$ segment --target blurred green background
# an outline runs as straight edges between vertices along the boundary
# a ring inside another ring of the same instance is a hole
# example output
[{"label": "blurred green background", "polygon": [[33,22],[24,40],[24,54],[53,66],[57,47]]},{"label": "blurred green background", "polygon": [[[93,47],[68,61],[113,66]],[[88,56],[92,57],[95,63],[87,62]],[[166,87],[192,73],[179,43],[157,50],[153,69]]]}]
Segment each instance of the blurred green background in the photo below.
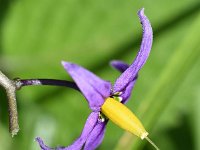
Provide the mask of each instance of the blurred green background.
[{"label": "blurred green background", "polygon": [[[104,79],[109,80],[113,83],[120,74],[109,66],[109,61],[113,59],[119,59],[129,63],[133,61],[140,44],[142,33],[140,22],[137,16],[137,11],[144,6],[145,13],[151,21],[154,32],[154,41],[151,54],[146,64],[142,70],[132,95],[131,99],[127,105],[139,117],[150,134],[150,138],[163,150],[200,150],[200,68],[200,0],[186,0],[178,1],[170,0],[166,1],[152,0],[135,1],[117,0],[0,0],[0,69],[11,78],[19,77],[24,79],[27,78],[51,78],[71,80],[61,65],[61,60],[70,61],[81,65],[92,71]],[[86,119],[90,111],[84,97],[76,91],[67,88],[59,87],[46,87],[26,87],[17,92],[18,107],[20,123],[20,133],[12,139],[8,131],[8,123],[7,100],[4,89],[0,88],[0,150],[39,150],[39,147],[33,139],[38,136],[42,137],[49,146],[54,147],[59,145],[66,146],[79,136]],[[98,150],[130,150],[143,149],[147,150],[154,149],[151,145],[125,132],[121,129],[110,122],[108,125],[104,140]]]}]

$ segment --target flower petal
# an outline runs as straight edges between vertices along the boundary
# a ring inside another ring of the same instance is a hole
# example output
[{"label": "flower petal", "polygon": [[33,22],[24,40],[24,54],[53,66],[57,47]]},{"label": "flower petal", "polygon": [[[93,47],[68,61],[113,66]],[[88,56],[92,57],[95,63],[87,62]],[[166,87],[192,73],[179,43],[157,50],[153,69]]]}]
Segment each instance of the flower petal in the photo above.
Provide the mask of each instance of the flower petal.
[{"label": "flower petal", "polygon": [[143,30],[143,36],[141,46],[136,58],[135,59],[133,63],[132,63],[128,69],[127,68],[116,81],[114,85],[114,92],[119,92],[126,88],[130,82],[132,82],[137,75],[139,70],[142,68],[146,61],[148,57],[152,46],[153,34],[152,29],[150,23],[148,19],[144,14],[144,8],[138,12],[138,15],[142,24]]},{"label": "flower petal", "polygon": [[121,72],[122,74],[129,66],[129,65],[122,61],[114,60],[110,62],[110,65],[114,68]]},{"label": "flower petal", "polygon": [[103,103],[104,103],[104,99],[108,97],[110,95],[111,85],[110,83],[101,79],[94,74],[80,66],[67,62],[62,62],[63,65],[66,70],[70,75],[76,83],[79,88],[83,94],[86,98],[89,104],[90,108],[94,111],[100,111],[100,108]]},{"label": "flower petal", "polygon": [[[82,148],[90,134],[92,132],[96,125],[98,120],[99,114],[98,112],[92,112],[89,116],[86,122],[83,130],[80,137],[71,145],[66,147],[57,147],[56,150],[80,150]],[[38,142],[42,150],[52,150],[52,148],[47,147],[43,142],[41,138],[36,138],[36,139]]]},{"label": "flower petal", "polygon": [[136,77],[133,81],[129,83],[127,87],[122,91],[122,95],[119,96],[123,98],[122,99],[121,103],[123,103],[123,104],[127,102],[128,102],[130,95],[131,97],[131,92],[134,87],[135,83],[137,79],[137,75]]},{"label": "flower petal", "polygon": [[[124,88],[122,92],[121,90],[122,94],[119,96],[122,97],[122,101],[120,102],[125,103],[126,103],[131,95],[131,92],[134,86],[137,79],[137,76],[136,76],[133,81],[128,84],[125,89]],[[129,67],[129,65],[122,61],[114,60],[110,62],[110,64],[112,67],[116,69],[122,73]]]},{"label": "flower petal", "polygon": [[101,143],[104,137],[105,130],[106,128],[105,129],[107,122],[107,121],[103,122],[100,122],[98,123],[90,134],[90,135],[87,140],[84,147],[84,150],[95,150]]}]

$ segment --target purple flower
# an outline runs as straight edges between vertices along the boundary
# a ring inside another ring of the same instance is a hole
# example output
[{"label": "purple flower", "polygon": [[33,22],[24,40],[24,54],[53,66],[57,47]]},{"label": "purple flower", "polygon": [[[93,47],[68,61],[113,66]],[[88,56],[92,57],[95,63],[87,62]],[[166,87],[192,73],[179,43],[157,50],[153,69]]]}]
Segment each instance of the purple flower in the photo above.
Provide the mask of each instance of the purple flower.
[{"label": "purple flower", "polygon": [[[56,150],[82,150],[80,149],[89,150],[93,150],[97,148],[101,143],[103,139],[106,125],[109,119],[124,129],[129,131],[143,139],[147,137],[148,134],[138,119],[133,114],[132,117],[134,127],[130,129],[125,125],[120,122],[126,122],[127,117],[127,113],[131,113],[123,104],[127,102],[133,88],[135,84],[139,70],[143,67],[149,55],[151,49],[153,36],[152,35],[152,29],[150,23],[148,19],[144,14],[144,9],[141,9],[138,13],[143,29],[143,36],[141,46],[139,51],[134,61],[130,66],[120,61],[112,61],[111,65],[122,73],[116,81],[113,87],[110,82],[101,79],[94,74],[80,66],[67,62],[62,62],[63,65],[66,71],[69,73],[88,102],[89,106],[92,111],[87,120],[80,136],[73,144],[67,147],[57,147]],[[41,149],[46,150],[51,150],[52,148],[47,147],[40,138],[36,138],[40,145]],[[119,107],[121,109],[115,109]]]}]

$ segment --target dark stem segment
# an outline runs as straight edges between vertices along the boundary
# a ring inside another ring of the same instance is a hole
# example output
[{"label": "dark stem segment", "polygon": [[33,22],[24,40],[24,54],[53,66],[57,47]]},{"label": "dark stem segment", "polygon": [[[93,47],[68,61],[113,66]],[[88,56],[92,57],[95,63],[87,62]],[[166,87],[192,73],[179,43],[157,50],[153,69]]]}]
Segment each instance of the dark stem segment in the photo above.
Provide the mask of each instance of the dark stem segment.
[{"label": "dark stem segment", "polygon": [[9,126],[12,137],[13,136],[17,134],[19,130],[18,117],[17,107],[16,96],[16,90],[18,90],[22,87],[26,86],[39,85],[44,85],[59,86],[63,86],[67,87],[80,91],[78,87],[74,82],[62,80],[50,79],[23,79],[23,80],[18,78],[13,80],[11,80],[8,78],[0,71],[0,85],[5,88],[7,94],[8,100],[9,119]]},{"label": "dark stem segment", "polygon": [[62,86],[67,87],[80,91],[77,85],[73,82],[64,80],[50,79],[16,79],[14,80],[16,85],[17,89],[21,89],[19,88],[26,86],[41,85],[57,86]]}]

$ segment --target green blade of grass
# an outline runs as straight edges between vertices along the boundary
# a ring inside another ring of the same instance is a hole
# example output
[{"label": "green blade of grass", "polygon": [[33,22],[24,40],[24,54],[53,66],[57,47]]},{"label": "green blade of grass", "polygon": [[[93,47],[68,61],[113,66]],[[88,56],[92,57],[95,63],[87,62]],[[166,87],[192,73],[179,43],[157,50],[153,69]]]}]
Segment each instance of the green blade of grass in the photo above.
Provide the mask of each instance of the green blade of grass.
[{"label": "green blade of grass", "polygon": [[199,129],[200,123],[200,88],[198,83],[197,88],[197,89],[198,90],[194,91],[196,100],[192,101],[193,108],[192,113],[193,118],[192,116],[192,123],[194,136],[195,144],[195,149],[198,150],[200,149],[200,145],[199,141],[200,135],[200,127]]}]

